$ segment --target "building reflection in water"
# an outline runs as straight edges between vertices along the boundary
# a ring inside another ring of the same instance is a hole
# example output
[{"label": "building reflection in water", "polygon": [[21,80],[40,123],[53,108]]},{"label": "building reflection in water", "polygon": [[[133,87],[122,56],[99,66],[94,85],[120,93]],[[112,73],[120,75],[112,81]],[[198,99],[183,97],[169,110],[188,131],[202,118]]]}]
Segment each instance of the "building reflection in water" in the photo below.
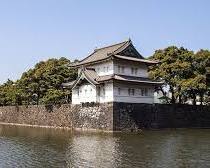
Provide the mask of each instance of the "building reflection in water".
[{"label": "building reflection in water", "polygon": [[79,135],[74,137],[72,141],[71,141],[67,150],[66,151],[66,160],[69,168],[70,167],[93,167],[91,166],[98,167],[105,167],[109,168],[114,167],[119,167],[121,162],[121,153],[119,150],[119,145],[118,140],[120,139],[111,135],[99,135],[101,136],[96,135],[82,136]]}]

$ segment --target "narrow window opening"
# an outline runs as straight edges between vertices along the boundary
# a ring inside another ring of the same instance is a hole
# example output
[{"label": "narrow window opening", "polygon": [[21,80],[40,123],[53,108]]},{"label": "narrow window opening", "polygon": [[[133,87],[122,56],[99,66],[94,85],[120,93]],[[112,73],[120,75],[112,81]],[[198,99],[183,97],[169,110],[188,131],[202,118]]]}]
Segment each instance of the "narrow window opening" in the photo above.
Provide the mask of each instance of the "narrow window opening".
[{"label": "narrow window opening", "polygon": [[131,70],[131,74],[134,74],[134,68],[132,66]]},{"label": "narrow window opening", "polygon": [[118,66],[118,73],[120,73],[120,66]]},{"label": "narrow window opening", "polygon": [[103,88],[103,95],[105,95],[105,88]]},{"label": "narrow window opening", "polygon": [[99,86],[98,92],[98,96],[100,96],[100,90],[101,92],[100,88],[101,89]]},{"label": "narrow window opening", "polygon": [[141,92],[141,96],[144,96],[144,89],[142,87]]},{"label": "narrow window opening", "polygon": [[121,88],[118,88],[118,95],[122,94],[121,93]]},{"label": "narrow window opening", "polygon": [[136,76],[138,72],[138,68],[135,68],[135,74]]},{"label": "narrow window opening", "polygon": [[135,93],[135,89],[132,89],[132,94],[134,97]]},{"label": "narrow window opening", "polygon": [[145,96],[148,96],[148,88],[145,88]]},{"label": "narrow window opening", "polygon": [[124,73],[124,66],[122,66],[121,72]]},{"label": "narrow window opening", "polygon": [[131,92],[130,87],[128,90],[128,94],[130,97]]}]

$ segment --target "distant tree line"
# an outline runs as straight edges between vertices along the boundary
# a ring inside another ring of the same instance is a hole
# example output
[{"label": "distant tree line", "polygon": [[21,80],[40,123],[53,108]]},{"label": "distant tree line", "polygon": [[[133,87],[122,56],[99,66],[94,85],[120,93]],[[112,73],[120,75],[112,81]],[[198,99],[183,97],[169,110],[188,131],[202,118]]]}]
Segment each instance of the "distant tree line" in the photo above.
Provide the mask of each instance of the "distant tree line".
[{"label": "distant tree line", "polygon": [[[149,75],[154,79],[163,80],[165,84],[157,88],[157,90],[161,91],[164,99],[166,103],[185,103],[191,99],[194,105],[197,101],[201,104],[208,104],[210,100],[210,87],[206,84],[208,84],[207,75],[208,68],[210,64],[210,51],[201,49],[197,52],[190,51],[182,47],[179,48],[174,46],[171,46],[164,49],[157,50],[149,59],[159,60],[159,64],[150,67]],[[165,88],[167,88],[171,94],[170,98],[167,93]]]},{"label": "distant tree line", "polygon": [[35,65],[34,69],[30,69],[26,72],[24,72],[19,80],[15,81],[8,80],[8,81],[0,86],[0,106],[15,105],[24,105],[45,104],[69,103],[70,90],[65,90],[61,87],[63,83],[67,82],[76,78],[77,76],[76,71],[69,69],[67,65],[71,62],[65,58],[61,58],[59,59],[50,59],[46,61],[42,61]]}]

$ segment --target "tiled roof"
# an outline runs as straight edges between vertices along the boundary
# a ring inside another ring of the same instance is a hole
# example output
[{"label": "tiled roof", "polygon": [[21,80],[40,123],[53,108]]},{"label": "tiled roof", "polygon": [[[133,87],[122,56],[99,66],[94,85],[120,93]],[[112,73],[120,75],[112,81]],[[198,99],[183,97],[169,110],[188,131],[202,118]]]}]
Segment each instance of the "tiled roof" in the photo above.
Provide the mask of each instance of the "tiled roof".
[{"label": "tiled roof", "polygon": [[105,47],[93,50],[95,51],[87,57],[80,61],[76,63],[71,64],[72,67],[78,66],[91,63],[108,59],[117,54],[119,54],[125,50],[129,48],[130,49],[131,49],[135,52],[135,56],[124,56],[126,57],[139,59],[144,60],[143,58],[134,47],[132,44],[131,40],[128,40],[126,41],[112,45]]},{"label": "tiled roof", "polygon": [[98,77],[99,77],[95,71],[96,70],[92,69],[88,68],[89,69],[84,69],[83,72],[86,77],[94,84],[99,84],[97,81]]},{"label": "tiled roof", "polygon": [[95,51],[87,57],[82,60],[79,62],[74,64],[73,66],[81,65],[82,64],[86,64],[88,63],[97,61],[107,59],[109,56],[109,54],[115,51],[128,43],[128,41],[125,41],[123,42],[109,46],[93,50]]}]

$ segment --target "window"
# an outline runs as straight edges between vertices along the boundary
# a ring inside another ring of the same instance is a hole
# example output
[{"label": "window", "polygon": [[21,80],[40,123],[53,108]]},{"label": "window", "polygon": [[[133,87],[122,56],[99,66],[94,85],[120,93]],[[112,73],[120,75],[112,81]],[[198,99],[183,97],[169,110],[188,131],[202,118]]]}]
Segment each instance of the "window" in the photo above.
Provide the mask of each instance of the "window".
[{"label": "window", "polygon": [[148,88],[145,88],[145,96],[148,96]]},{"label": "window", "polygon": [[125,67],[123,66],[118,66],[118,73],[124,73],[124,71]]},{"label": "window", "polygon": [[124,73],[124,66],[121,67],[121,72]]},{"label": "window", "polygon": [[77,96],[79,96],[79,89],[77,89]]},{"label": "window", "polygon": [[134,96],[135,94],[135,89],[130,89],[129,87],[128,92],[129,97],[130,95]]},{"label": "window", "polygon": [[136,76],[138,72],[138,68],[135,68],[135,74]]},{"label": "window", "polygon": [[122,67],[118,66],[118,73],[120,73],[120,70],[121,68]]},{"label": "window", "polygon": [[131,89],[131,92],[134,97],[135,94],[135,89]]},{"label": "window", "polygon": [[107,73],[109,71],[109,67],[107,65]]},{"label": "window", "polygon": [[85,96],[87,93],[87,89],[85,89]]},{"label": "window", "polygon": [[141,92],[141,96],[144,96],[144,89],[142,87]]},{"label": "window", "polygon": [[118,95],[122,94],[121,93],[121,88],[118,88]]},{"label": "window", "polygon": [[131,70],[131,74],[134,74],[134,68],[132,66]]},{"label": "window", "polygon": [[128,92],[129,97],[131,95],[131,91],[129,87]]},{"label": "window", "polygon": [[103,71],[106,72],[106,67],[105,68],[104,66]]},{"label": "window", "polygon": [[101,88],[99,86],[98,92],[98,96],[100,96],[101,90]]},{"label": "window", "polygon": [[103,95],[105,95],[105,88],[103,86]]},{"label": "window", "polygon": [[98,74],[100,71],[100,67],[98,67],[97,70]]},{"label": "window", "polygon": [[133,74],[137,75],[138,72],[138,68],[133,68],[132,66],[131,70],[131,74]]},{"label": "window", "polygon": [[149,91],[148,88],[142,88],[141,90],[140,88],[140,92],[141,96],[148,96],[149,95]]}]

